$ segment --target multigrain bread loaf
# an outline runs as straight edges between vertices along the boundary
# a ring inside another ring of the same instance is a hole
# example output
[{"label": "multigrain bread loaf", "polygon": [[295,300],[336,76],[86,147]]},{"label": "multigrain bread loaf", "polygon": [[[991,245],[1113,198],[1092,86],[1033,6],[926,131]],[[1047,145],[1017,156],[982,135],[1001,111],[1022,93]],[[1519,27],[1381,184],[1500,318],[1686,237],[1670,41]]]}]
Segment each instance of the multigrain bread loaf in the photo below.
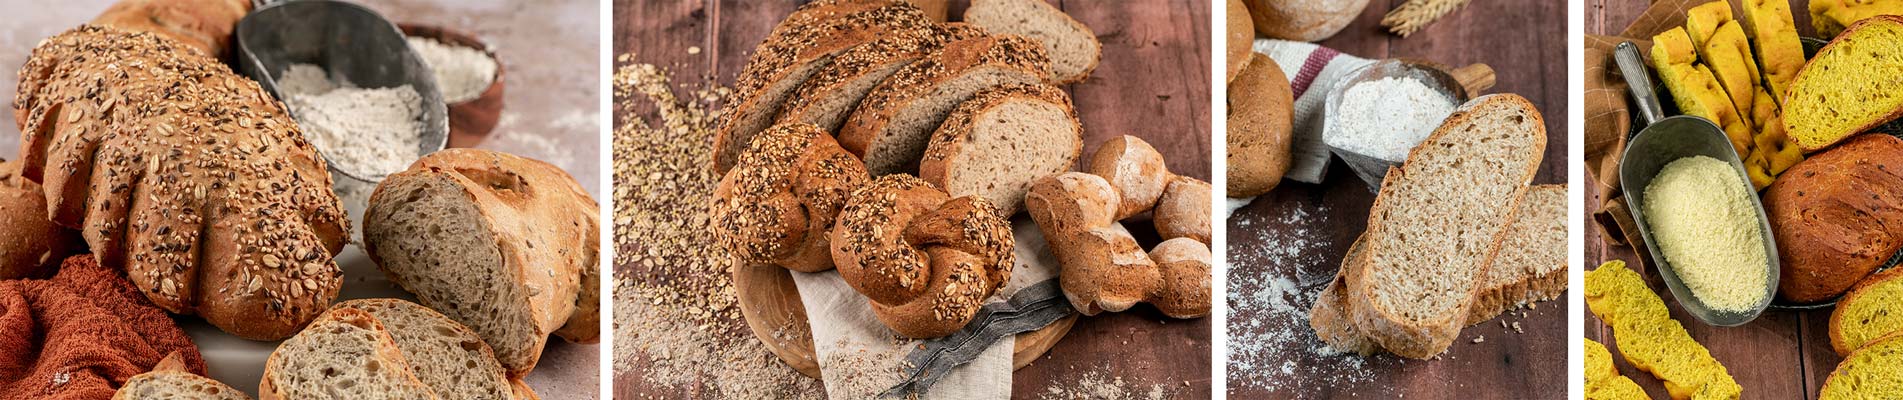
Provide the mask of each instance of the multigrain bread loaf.
[{"label": "multigrain bread loaf", "polygon": [[862,99],[878,84],[902,68],[939,49],[947,42],[982,36],[987,33],[981,28],[961,23],[934,24],[916,29],[894,32],[888,37],[853,47],[837,55],[830,64],[802,84],[786,101],[778,117],[779,123],[799,122],[812,124],[829,133],[838,131],[850,113],[858,107]]},{"label": "multigrain bread loaf", "polygon": [[1368,0],[1341,0],[1325,1],[1303,0],[1245,0],[1249,13],[1253,18],[1255,29],[1264,36],[1279,39],[1312,42],[1328,38],[1339,32],[1355,19],[1367,5]]},{"label": "multigrain bread loaf", "polygon": [[174,40],[213,58],[223,58],[228,55],[235,27],[240,19],[250,12],[252,3],[245,0],[119,0],[93,20],[92,24],[110,26],[134,32],[148,32]]},{"label": "multigrain bread loaf", "polygon": [[1211,195],[1212,189],[1209,183],[1186,176],[1176,176],[1169,182],[1153,210],[1153,223],[1161,239],[1188,238],[1204,244],[1211,243]]},{"label": "multigrain bread loaf", "polygon": [[913,338],[933,338],[945,336],[965,326],[991,295],[1008,282],[1014,264],[1011,226],[985,198],[974,196],[952,198],[920,179],[904,174],[885,175],[855,190],[841,212],[831,239],[831,251],[843,280],[870,299],[875,316],[901,336]]},{"label": "multigrain bread loaf", "polygon": [[1847,357],[1860,348],[1882,337],[1898,332],[1903,332],[1903,278],[1903,268],[1894,268],[1873,275],[1859,283],[1838,302],[1831,315],[1829,331],[1832,347],[1839,355]]},{"label": "multigrain bread loaf", "polygon": [[1612,327],[1616,345],[1626,360],[1641,371],[1648,371],[1661,380],[1673,399],[1738,399],[1742,389],[1723,366],[1676,321],[1672,319],[1662,299],[1650,289],[1637,273],[1627,268],[1623,261],[1613,260],[1585,274],[1585,295],[1590,311]]},{"label": "multigrain bread loaf", "polygon": [[1899,372],[1899,365],[1903,365],[1903,334],[1893,334],[1886,337],[1878,339],[1848,355],[1827,378],[1818,396],[1819,400],[1882,399],[1903,398],[1903,372]]},{"label": "multigrain bread loaf", "polygon": [[413,163],[410,169],[386,178],[371,196],[365,215],[364,241],[367,252],[391,280],[418,297],[419,302],[473,329],[494,348],[498,359],[514,378],[524,375],[534,367],[551,332],[571,341],[587,342],[596,337],[599,325],[569,321],[592,319],[599,305],[581,293],[596,291],[595,269],[599,268],[598,206],[571,176],[550,164],[503,153],[472,149],[453,149],[436,152]]},{"label": "multigrain bread loaf", "polygon": [[54,223],[48,219],[45,193],[41,186],[20,174],[22,163],[15,161],[0,161],[0,279],[16,279],[42,276],[69,256],[83,250],[84,246],[76,232]]},{"label": "multigrain bread loaf", "polygon": [[755,134],[771,125],[790,95],[806,81],[829,65],[837,55],[855,46],[896,33],[915,30],[931,24],[928,17],[916,7],[903,0],[820,0],[803,5],[779,23],[757,47],[737,77],[733,87],[736,98],[723,112],[714,143],[715,173],[726,173]]},{"label": "multigrain bread loaf", "polygon": [[1083,171],[1102,177],[1118,190],[1119,200],[1114,206],[1114,220],[1123,220],[1150,210],[1153,208],[1174,175],[1168,170],[1162,155],[1147,142],[1134,136],[1124,135],[1103,142],[1083,166]]},{"label": "multigrain bread loaf", "polygon": [[1060,265],[1060,285],[1074,308],[1086,315],[1122,311],[1144,301],[1153,304],[1170,317],[1195,318],[1208,314],[1209,283],[1207,245],[1182,237],[1158,246],[1161,255],[1148,254],[1114,215],[1122,197],[1117,188],[1101,176],[1080,172],[1070,172],[1042,178],[1034,183],[1025,200],[1027,210],[1047,240]]},{"label": "multigrain bread loaf", "polygon": [[1067,171],[1074,165],[1081,152],[1083,128],[1076,115],[1069,96],[1059,89],[1047,85],[1032,83],[1002,85],[981,91],[955,108],[933,135],[921,161],[919,176],[954,196],[979,195],[991,201],[1006,218],[1017,213],[1032,181],[1038,178]]},{"label": "multigrain bread loaf", "polygon": [[1226,61],[1225,84],[1232,84],[1246,64],[1253,62],[1252,47],[1256,32],[1247,8],[1242,0],[1227,0],[1225,17],[1226,27]]},{"label": "multigrain bread loaf", "polygon": [[149,372],[139,374],[125,381],[112,396],[112,400],[251,400],[251,397],[222,383],[190,372],[177,352],[165,358]]},{"label": "multigrain bread loaf", "polygon": [[920,159],[932,135],[955,107],[984,89],[1004,84],[1041,82],[1050,73],[1049,60],[1044,49],[1033,40],[1012,34],[971,38],[950,42],[939,50],[901,69],[874,88],[840,128],[838,138],[843,147],[862,158],[873,176],[913,172],[907,167]]},{"label": "multigrain bread loaf", "polygon": [[1822,49],[1799,72],[1783,102],[1786,133],[1806,153],[1818,151],[1856,134],[1903,116],[1903,16],[1881,15],[1858,22]]},{"label": "multigrain bread loaf", "polygon": [[1584,349],[1584,386],[1587,400],[1627,400],[1648,398],[1642,389],[1629,378],[1619,374],[1613,362],[1611,354],[1604,345],[1590,339],[1582,338]]},{"label": "multigrain bread loaf", "polygon": [[1053,84],[1067,84],[1084,81],[1098,65],[1102,54],[1102,46],[1090,28],[1044,0],[973,0],[964,14],[964,21],[1001,34],[1021,35],[1040,42],[1050,57],[1051,73],[1046,79]]},{"label": "multigrain bread loaf", "polygon": [[341,271],[331,259],[346,242],[347,223],[324,163],[281,106],[254,82],[237,75],[216,60],[185,49],[172,39],[88,25],[42,41],[22,70],[14,114],[23,134],[21,148],[24,176],[43,184],[52,221],[79,230],[103,265],[125,268],[130,279],[158,306],[174,313],[197,314],[222,330],[247,339],[272,340],[290,336],[327,308],[341,284]]},{"label": "multigrain bread loaf", "polygon": [[715,188],[713,204],[709,213],[716,240],[742,265],[766,264],[803,272],[817,272],[832,269],[834,264],[829,245],[830,232],[851,191],[869,180],[863,164],[839,147],[829,134],[810,124],[788,123],[773,126],[762,132]]},{"label": "multigrain bread loaf", "polygon": [[261,400],[346,399],[437,399],[441,398],[414,375],[412,366],[390,334],[388,327],[367,311],[355,309],[336,309],[325,314],[303,331],[283,342],[268,358],[258,390]]},{"label": "multigrain bread loaf", "polygon": [[1227,196],[1233,198],[1247,198],[1267,193],[1277,186],[1290,166],[1293,99],[1290,83],[1278,64],[1266,55],[1250,52],[1243,55],[1251,60],[1228,86],[1227,149]]},{"label": "multigrain bread loaf", "polygon": [[[384,298],[351,300],[335,304],[334,310],[357,310],[365,312],[380,322],[411,367],[409,372],[438,396],[445,399],[477,399],[506,400],[520,397],[502,367],[495,358],[492,349],[474,331],[429,308],[405,300]],[[524,394],[532,397],[532,391]]]},{"label": "multigrain bread loaf", "polygon": [[1560,295],[1567,287],[1567,205],[1565,185],[1537,185],[1528,189],[1523,199],[1518,203],[1513,220],[1501,242],[1501,249],[1493,264],[1479,281],[1480,287],[1471,307],[1467,321],[1468,325],[1484,322],[1507,310],[1538,301],[1552,300]]},{"label": "multigrain bread loaf", "polygon": [[[1356,264],[1344,264],[1342,273],[1358,279],[1342,279],[1346,294],[1324,293],[1323,298],[1344,294],[1348,309],[1339,311],[1356,325],[1353,330],[1388,352],[1411,358],[1428,358],[1446,350],[1465,323],[1481,281],[1494,261],[1512,215],[1540,161],[1546,140],[1541,116],[1526,99],[1512,95],[1486,95],[1460,107],[1409,155],[1407,164],[1391,169],[1371,211],[1367,231],[1361,239],[1365,253]],[[1317,332],[1341,328],[1316,326]]]},{"label": "multigrain bread loaf", "polygon": [[1781,263],[1778,296],[1787,301],[1806,303],[1829,300],[1843,293],[1883,264],[1903,246],[1903,233],[1890,227],[1903,226],[1903,210],[1895,206],[1903,202],[1903,140],[1890,135],[1873,134],[1860,136],[1797,164],[1765,191],[1763,202]]}]

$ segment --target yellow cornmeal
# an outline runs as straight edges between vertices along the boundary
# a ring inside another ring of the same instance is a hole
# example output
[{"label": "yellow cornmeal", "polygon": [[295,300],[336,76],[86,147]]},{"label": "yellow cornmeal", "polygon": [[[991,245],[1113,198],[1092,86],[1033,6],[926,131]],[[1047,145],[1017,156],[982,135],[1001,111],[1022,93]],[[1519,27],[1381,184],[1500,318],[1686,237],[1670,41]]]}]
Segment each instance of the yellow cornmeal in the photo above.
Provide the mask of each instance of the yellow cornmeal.
[{"label": "yellow cornmeal", "polygon": [[1666,165],[1645,189],[1643,211],[1660,251],[1686,287],[1706,306],[1716,311],[1745,312],[1755,308],[1767,293],[1768,275],[1765,270],[1767,258],[1751,192],[1729,164],[1707,156],[1694,156],[1678,159]]}]

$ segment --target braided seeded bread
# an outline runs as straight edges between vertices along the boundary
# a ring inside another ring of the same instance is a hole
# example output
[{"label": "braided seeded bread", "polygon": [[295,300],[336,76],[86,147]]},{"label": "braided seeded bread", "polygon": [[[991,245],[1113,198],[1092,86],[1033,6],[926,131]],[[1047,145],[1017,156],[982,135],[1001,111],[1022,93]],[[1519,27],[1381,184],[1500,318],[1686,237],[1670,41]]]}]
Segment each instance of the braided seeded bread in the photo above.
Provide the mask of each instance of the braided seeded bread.
[{"label": "braided seeded bread", "polygon": [[841,53],[855,46],[896,33],[919,29],[930,24],[929,17],[913,5],[901,0],[820,0],[803,5],[779,23],[756,48],[736,79],[733,89],[737,100],[725,109],[714,143],[715,173],[724,173],[732,166],[754,135],[768,127],[773,121],[790,95],[817,72],[823,70]]},{"label": "braided seeded bread", "polygon": [[934,130],[938,128],[955,107],[984,89],[1008,83],[1036,83],[1048,76],[1050,68],[1047,54],[1037,42],[1014,34],[971,38],[947,43],[942,49],[901,69],[874,88],[862,101],[837,133],[843,147],[861,157],[873,176],[907,172],[907,167],[920,159]]},{"label": "braided seeded bread", "polygon": [[392,281],[418,296],[419,302],[471,328],[494,348],[497,357],[513,378],[522,376],[534,367],[551,332],[573,342],[589,343],[597,340],[598,302],[593,299],[598,287],[598,206],[571,176],[550,164],[503,153],[472,149],[449,149],[422,158],[405,171],[386,178],[372,194],[365,215],[364,240],[367,252]]},{"label": "braided seeded bread", "polygon": [[989,201],[977,196],[951,198],[921,179],[903,174],[885,175],[853,191],[832,233],[831,251],[843,280],[871,300],[876,317],[900,335],[913,338],[943,337],[965,326],[990,296],[1007,283],[1014,264],[1012,228]]},{"label": "braided seeded bread", "polygon": [[368,400],[389,399],[432,400],[441,398],[414,374],[411,363],[390,333],[389,327],[369,312],[353,308],[338,308],[324,314],[306,329],[280,344],[268,358],[258,390],[261,400],[363,399]]},{"label": "braided seeded bread", "polygon": [[23,69],[14,113],[22,132],[23,175],[44,185],[49,216],[60,225],[79,229],[103,265],[124,266],[130,278],[156,305],[175,313],[198,314],[221,329],[247,339],[270,340],[288,337],[327,308],[339,288],[342,273],[331,259],[344,246],[347,223],[323,162],[280,105],[254,82],[237,75],[216,60],[183,49],[179,43],[153,35],[87,25],[43,41]]},{"label": "braided seeded bread", "polygon": [[1079,172],[1069,172],[1042,178],[1034,183],[1025,198],[1026,208],[1049,243],[1060,264],[1060,285],[1074,308],[1086,315],[1123,311],[1141,302],[1151,303],[1167,315],[1178,318],[1193,318],[1208,315],[1210,302],[1208,246],[1183,237],[1165,242],[1157,247],[1158,254],[1147,254],[1130,233],[1115,217],[1116,207],[1122,197],[1119,190],[1101,176]]},{"label": "braided seeded bread", "polygon": [[1025,193],[1034,179],[1070,170],[1081,152],[1083,127],[1077,118],[1068,95],[1053,86],[1033,84],[1008,84],[985,89],[958,106],[932,136],[920,165],[920,177],[954,196],[978,195],[992,201],[1007,218],[1017,213]]},{"label": "braided seeded bread", "polygon": [[112,396],[112,400],[251,400],[251,397],[218,381],[192,373],[185,365],[179,353],[173,353],[161,361],[151,371],[136,375],[125,381]]},{"label": "braided seeded bread", "polygon": [[803,272],[816,272],[832,269],[834,264],[829,244],[830,232],[851,191],[869,180],[862,164],[839,146],[829,134],[810,124],[790,123],[772,126],[755,137],[751,145],[716,187],[710,214],[716,239],[741,264],[768,264]]},{"label": "braided seeded bread", "polygon": [[835,56],[831,63],[800,86],[784,104],[778,118],[779,123],[800,122],[813,124],[828,132],[836,132],[865,96],[878,84],[904,67],[940,49],[945,43],[986,35],[984,29],[962,23],[932,24],[924,27],[894,33],[888,37],[853,47]]},{"label": "braided seeded bread", "polygon": [[45,193],[39,184],[25,178],[20,172],[22,164],[16,161],[0,161],[0,279],[15,279],[37,277],[56,267],[67,257],[84,249],[77,232],[59,226],[48,219]]}]

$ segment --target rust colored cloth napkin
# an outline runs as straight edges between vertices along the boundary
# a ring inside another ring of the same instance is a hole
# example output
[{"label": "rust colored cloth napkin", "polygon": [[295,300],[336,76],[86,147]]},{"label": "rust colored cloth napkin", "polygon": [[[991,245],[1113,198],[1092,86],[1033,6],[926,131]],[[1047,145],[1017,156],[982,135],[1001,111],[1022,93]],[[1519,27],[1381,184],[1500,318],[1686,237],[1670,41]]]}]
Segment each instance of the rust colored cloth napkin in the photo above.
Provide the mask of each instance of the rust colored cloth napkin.
[{"label": "rust colored cloth napkin", "polygon": [[107,399],[131,376],[148,371],[169,354],[177,353],[190,373],[205,374],[204,360],[195,345],[167,314],[150,303],[119,271],[99,266],[89,254],[67,258],[56,275],[50,280],[0,280],[0,400],[25,399]]}]

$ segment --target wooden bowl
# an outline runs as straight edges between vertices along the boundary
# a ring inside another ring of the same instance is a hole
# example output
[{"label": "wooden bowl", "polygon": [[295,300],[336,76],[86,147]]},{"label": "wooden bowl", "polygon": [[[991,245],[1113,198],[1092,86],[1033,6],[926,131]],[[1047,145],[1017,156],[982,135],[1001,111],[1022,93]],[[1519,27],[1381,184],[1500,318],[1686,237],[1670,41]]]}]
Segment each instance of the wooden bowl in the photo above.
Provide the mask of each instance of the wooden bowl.
[{"label": "wooden bowl", "polygon": [[504,67],[501,61],[487,45],[471,35],[434,26],[399,22],[399,27],[405,35],[431,39],[450,45],[480,49],[492,59],[497,60],[497,69],[492,83],[476,99],[447,104],[449,125],[448,147],[459,148],[474,147],[488,137],[497,124],[503,107]]}]

